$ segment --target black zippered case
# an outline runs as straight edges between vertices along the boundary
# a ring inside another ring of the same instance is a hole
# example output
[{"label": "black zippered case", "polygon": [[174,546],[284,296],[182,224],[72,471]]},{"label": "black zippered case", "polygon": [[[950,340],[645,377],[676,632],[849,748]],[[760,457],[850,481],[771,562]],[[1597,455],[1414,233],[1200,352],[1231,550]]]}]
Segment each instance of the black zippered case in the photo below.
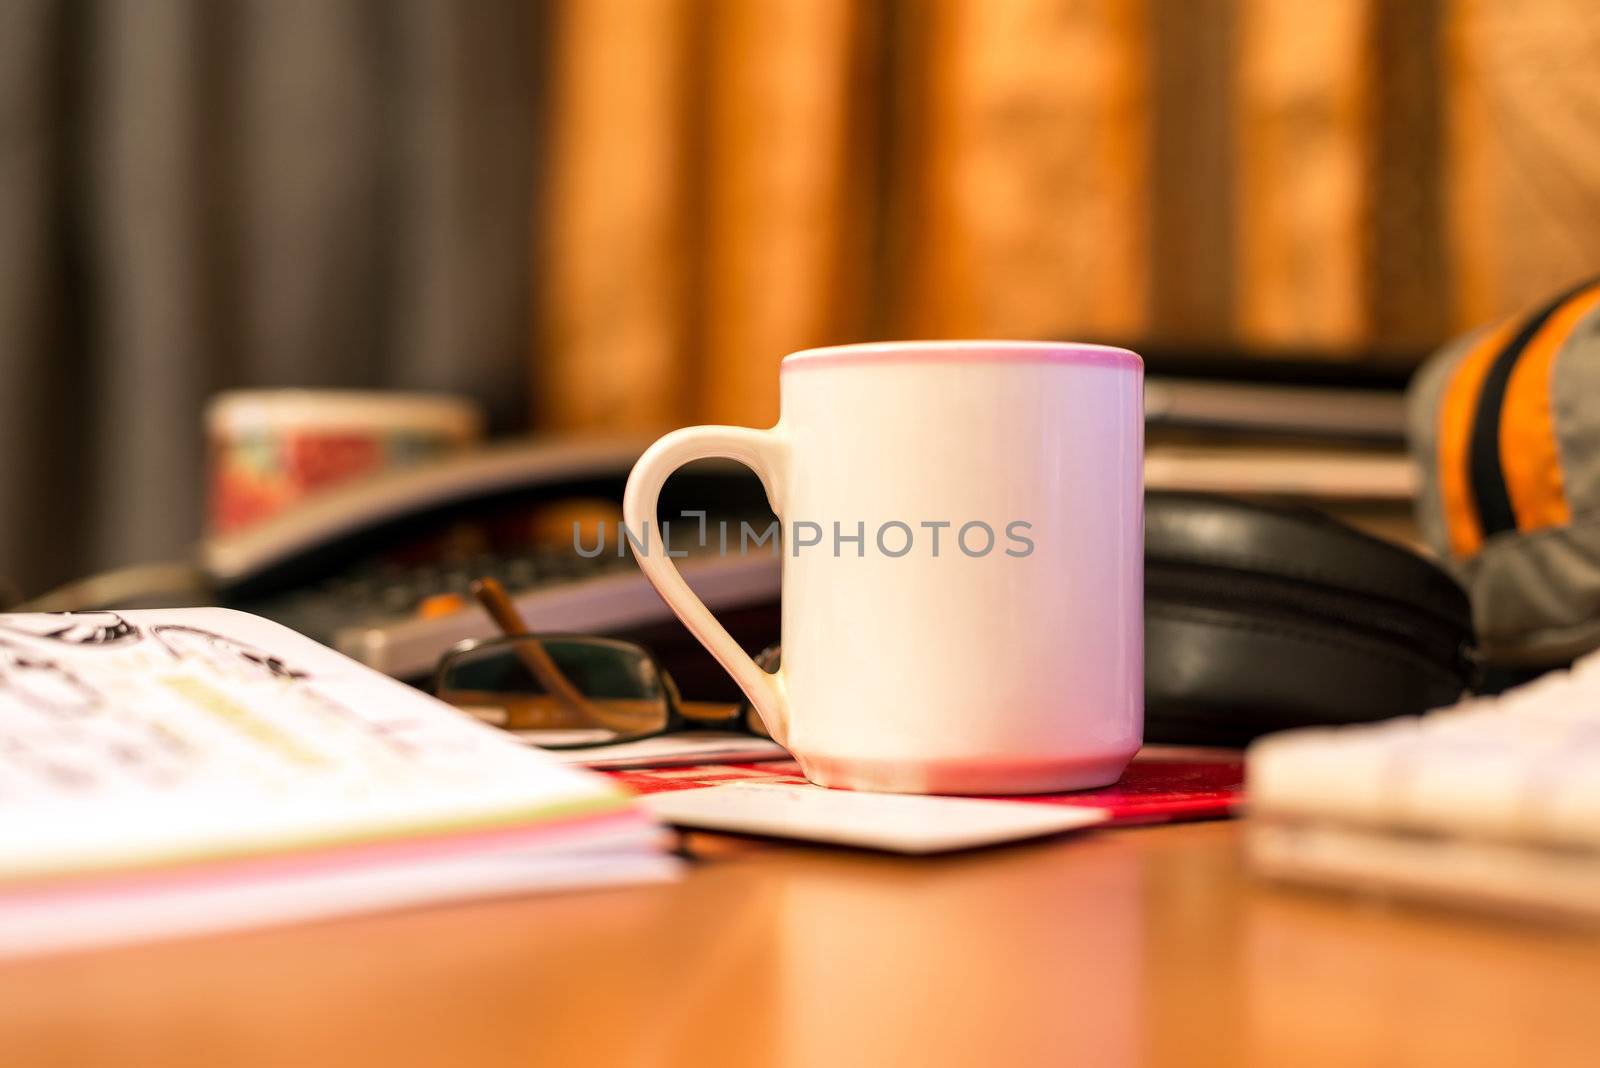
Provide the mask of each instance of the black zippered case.
[{"label": "black zippered case", "polygon": [[1270,506],[1205,494],[1150,492],[1145,499],[1146,742],[1240,747],[1263,733],[1294,727],[1364,722],[1417,713],[1454,702],[1473,682],[1476,661],[1469,604],[1460,586],[1442,569],[1409,549],[1372,537],[1311,509]]}]

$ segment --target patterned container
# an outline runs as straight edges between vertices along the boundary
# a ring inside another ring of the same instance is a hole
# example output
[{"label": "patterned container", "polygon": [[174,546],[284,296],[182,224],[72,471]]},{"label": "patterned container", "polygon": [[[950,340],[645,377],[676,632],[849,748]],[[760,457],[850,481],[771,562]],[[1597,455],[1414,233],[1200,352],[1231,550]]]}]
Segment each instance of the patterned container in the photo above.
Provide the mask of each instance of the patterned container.
[{"label": "patterned container", "polygon": [[205,411],[210,454],[209,536],[232,535],[277,515],[306,497],[351,480],[470,448],[481,440],[484,420],[478,406],[464,398],[443,395],[311,390],[234,391],[216,396]]}]

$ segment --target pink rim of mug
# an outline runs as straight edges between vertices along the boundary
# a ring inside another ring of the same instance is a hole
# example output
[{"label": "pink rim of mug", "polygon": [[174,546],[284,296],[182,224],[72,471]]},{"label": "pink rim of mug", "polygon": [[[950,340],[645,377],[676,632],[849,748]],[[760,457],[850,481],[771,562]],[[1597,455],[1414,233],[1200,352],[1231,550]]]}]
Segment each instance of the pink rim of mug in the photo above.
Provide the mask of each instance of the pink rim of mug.
[{"label": "pink rim of mug", "polygon": [[793,353],[782,360],[781,371],[849,365],[928,363],[1038,363],[1100,366],[1142,370],[1143,360],[1135,353],[1118,347],[1085,343],[988,340],[947,340],[867,343],[814,348]]}]

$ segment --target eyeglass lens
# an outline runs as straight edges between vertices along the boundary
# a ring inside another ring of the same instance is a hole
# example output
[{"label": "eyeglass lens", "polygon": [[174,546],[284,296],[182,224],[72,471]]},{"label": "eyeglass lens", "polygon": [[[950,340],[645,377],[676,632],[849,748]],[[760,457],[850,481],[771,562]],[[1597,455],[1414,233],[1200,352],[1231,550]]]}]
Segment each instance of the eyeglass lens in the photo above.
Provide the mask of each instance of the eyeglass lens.
[{"label": "eyeglass lens", "polygon": [[651,734],[666,728],[671,713],[665,680],[647,652],[630,644],[596,639],[547,637],[496,641],[454,652],[441,664],[436,695],[488,722],[511,729],[535,744],[550,748],[597,745]]}]

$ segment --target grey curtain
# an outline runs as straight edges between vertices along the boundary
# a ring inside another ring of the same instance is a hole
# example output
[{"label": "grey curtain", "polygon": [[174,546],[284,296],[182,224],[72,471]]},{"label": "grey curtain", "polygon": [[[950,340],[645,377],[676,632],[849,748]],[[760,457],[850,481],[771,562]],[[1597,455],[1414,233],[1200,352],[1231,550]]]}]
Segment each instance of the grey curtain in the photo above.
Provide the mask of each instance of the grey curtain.
[{"label": "grey curtain", "polygon": [[201,408],[211,392],[237,386],[387,387],[453,390],[481,397],[497,430],[521,427],[527,408],[529,258],[539,39],[536,10],[514,0],[91,0],[0,0],[0,571],[28,594],[99,567],[182,556],[198,534],[203,493]]}]

